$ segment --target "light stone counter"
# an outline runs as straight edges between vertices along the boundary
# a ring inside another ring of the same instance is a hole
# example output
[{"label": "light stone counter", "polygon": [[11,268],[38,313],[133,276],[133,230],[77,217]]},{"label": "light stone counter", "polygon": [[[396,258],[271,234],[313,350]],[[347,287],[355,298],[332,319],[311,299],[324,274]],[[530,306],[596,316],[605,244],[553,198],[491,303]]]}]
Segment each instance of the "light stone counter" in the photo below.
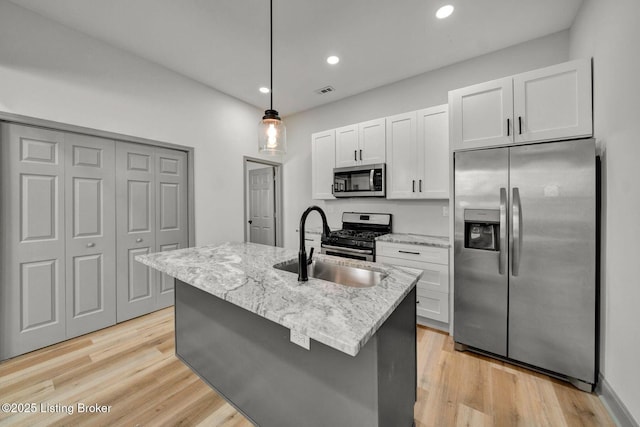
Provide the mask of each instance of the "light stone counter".
[{"label": "light stone counter", "polygon": [[396,233],[392,233],[377,237],[376,242],[384,242],[395,243],[410,244],[446,248],[450,248],[450,242],[448,237],[444,236],[436,236],[416,234]]},{"label": "light stone counter", "polygon": [[296,274],[274,269],[274,264],[297,258],[297,250],[293,250],[249,243],[226,243],[221,245],[197,247],[137,256],[136,260],[215,296],[352,356],[356,356],[361,349],[414,287],[421,275],[421,271],[404,267],[390,266],[318,254],[313,257],[337,264],[353,266],[365,266],[370,269],[386,273],[387,277],[378,285],[368,288],[356,288],[312,278],[307,282],[298,282]]}]

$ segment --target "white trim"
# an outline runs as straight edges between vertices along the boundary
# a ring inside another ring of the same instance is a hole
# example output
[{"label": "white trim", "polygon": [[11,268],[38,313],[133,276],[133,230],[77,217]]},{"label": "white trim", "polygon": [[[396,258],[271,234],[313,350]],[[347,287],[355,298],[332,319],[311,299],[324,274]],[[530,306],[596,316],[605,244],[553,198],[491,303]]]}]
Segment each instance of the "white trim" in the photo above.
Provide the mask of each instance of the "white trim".
[{"label": "white trim", "polygon": [[602,374],[600,374],[597,389],[596,387],[596,392],[617,426],[624,427],[640,427],[637,421],[633,417],[629,411]]}]

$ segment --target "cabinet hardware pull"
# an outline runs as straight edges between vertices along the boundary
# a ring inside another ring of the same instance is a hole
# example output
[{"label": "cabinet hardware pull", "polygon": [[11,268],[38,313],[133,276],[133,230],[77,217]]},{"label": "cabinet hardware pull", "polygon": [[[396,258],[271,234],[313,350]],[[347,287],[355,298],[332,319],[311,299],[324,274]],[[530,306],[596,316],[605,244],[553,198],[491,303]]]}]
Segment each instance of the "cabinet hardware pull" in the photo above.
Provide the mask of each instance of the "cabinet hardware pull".
[{"label": "cabinet hardware pull", "polygon": [[354,161],[357,161],[357,150],[354,150]]},{"label": "cabinet hardware pull", "polygon": [[422,179],[420,179],[419,182],[419,192],[422,192]]},{"label": "cabinet hardware pull", "polygon": [[314,239],[305,238],[305,241],[314,241]]},{"label": "cabinet hardware pull", "polygon": [[359,150],[360,154],[360,159],[362,162],[362,149]]},{"label": "cabinet hardware pull", "polygon": [[518,117],[519,125],[519,133],[521,136],[522,132],[522,120],[521,116]]},{"label": "cabinet hardware pull", "polygon": [[420,252],[414,252],[410,251],[398,250],[399,253],[409,254],[416,255],[420,255]]},{"label": "cabinet hardware pull", "polygon": [[420,302],[421,301],[416,301],[416,304],[419,304]]},{"label": "cabinet hardware pull", "polygon": [[412,180],[412,192],[415,192],[415,180]]},{"label": "cabinet hardware pull", "polygon": [[95,243],[91,242],[92,243],[88,243],[87,246],[86,244],[87,248],[91,248],[95,246]]},{"label": "cabinet hardware pull", "polygon": [[144,240],[141,238],[137,238],[136,241],[138,243],[142,242]]},{"label": "cabinet hardware pull", "polygon": [[507,118],[507,136],[510,136],[510,120],[511,119]]}]

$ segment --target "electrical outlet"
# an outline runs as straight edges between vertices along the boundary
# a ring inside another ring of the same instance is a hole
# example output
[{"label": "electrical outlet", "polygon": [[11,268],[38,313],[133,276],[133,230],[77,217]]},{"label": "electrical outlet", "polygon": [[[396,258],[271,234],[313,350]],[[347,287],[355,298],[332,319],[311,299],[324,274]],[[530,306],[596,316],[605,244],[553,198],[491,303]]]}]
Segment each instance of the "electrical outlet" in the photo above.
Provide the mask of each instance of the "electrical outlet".
[{"label": "electrical outlet", "polygon": [[444,217],[448,217],[449,215],[449,207],[447,206],[443,206],[442,209],[442,216]]}]

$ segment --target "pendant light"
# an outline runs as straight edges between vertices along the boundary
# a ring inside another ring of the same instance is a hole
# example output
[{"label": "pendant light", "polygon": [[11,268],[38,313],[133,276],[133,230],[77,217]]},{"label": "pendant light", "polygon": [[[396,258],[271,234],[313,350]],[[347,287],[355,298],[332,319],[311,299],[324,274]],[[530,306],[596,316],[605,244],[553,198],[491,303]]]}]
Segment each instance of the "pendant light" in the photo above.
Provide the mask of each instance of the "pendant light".
[{"label": "pendant light", "polygon": [[273,109],[273,14],[272,10],[273,6],[273,0],[270,0],[270,59],[271,63],[270,76],[270,109],[265,110],[265,114],[259,124],[258,129],[259,151],[267,154],[280,155],[286,153],[286,127],[279,115],[278,111]]}]

